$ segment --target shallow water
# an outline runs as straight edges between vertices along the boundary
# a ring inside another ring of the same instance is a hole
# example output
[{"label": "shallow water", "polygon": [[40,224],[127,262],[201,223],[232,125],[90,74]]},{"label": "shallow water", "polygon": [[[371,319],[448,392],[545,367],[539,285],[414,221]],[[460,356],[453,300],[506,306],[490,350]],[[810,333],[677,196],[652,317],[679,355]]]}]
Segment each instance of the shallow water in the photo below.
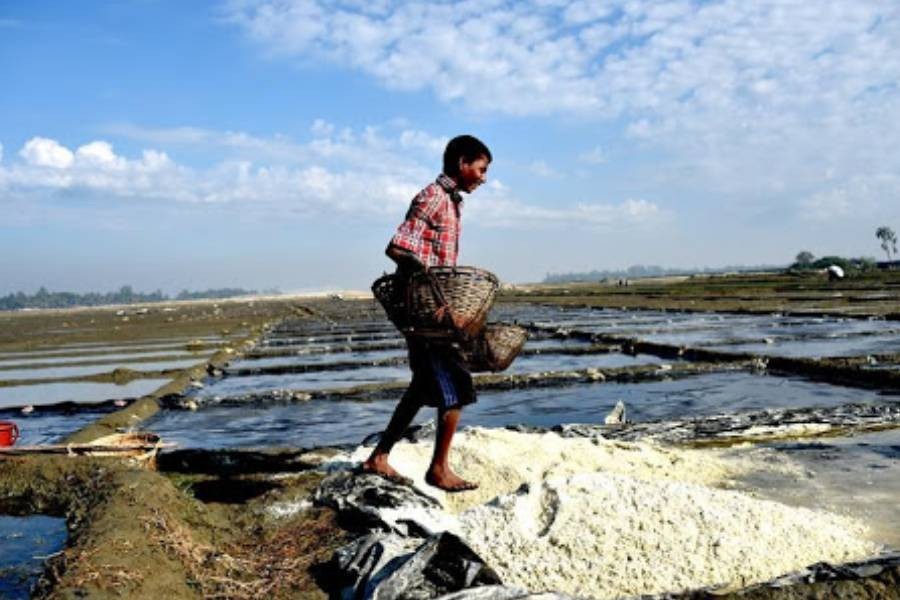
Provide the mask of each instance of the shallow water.
[{"label": "shallow water", "polygon": [[831,357],[856,356],[885,353],[900,353],[900,333],[887,336],[846,337],[825,339],[793,340],[774,339],[769,343],[754,343],[720,346],[710,346],[710,348],[728,352],[744,352],[772,356],[801,357]]},{"label": "shallow water", "polygon": [[72,356],[43,358],[37,357],[4,361],[0,361],[0,379],[4,372],[22,366],[28,366],[36,364],[50,364],[64,366],[69,365],[73,366],[83,362],[110,364],[126,363],[135,361],[139,362],[146,359],[153,359],[159,357],[175,359],[194,357],[198,359],[206,358],[212,355],[209,351],[193,352],[185,351],[182,346],[175,350],[166,350],[147,352],[105,354],[92,356],[76,355]]},{"label": "shallow water", "polygon": [[219,379],[194,394],[201,398],[235,396],[260,393],[278,389],[299,390],[303,391],[344,388],[369,383],[387,382],[401,380],[409,380],[410,372],[406,366],[368,366],[349,370],[323,371],[277,375],[260,375],[230,376]]},{"label": "shallow water", "polygon": [[22,517],[0,516],[0,597],[9,600],[26,600],[31,597],[30,591],[42,572],[44,563],[47,556],[63,549],[68,535],[65,519],[40,515]]},{"label": "shallow water", "polygon": [[306,354],[265,358],[240,359],[229,363],[229,368],[233,369],[277,367],[295,365],[299,366],[327,364],[350,361],[377,361],[392,358],[404,357],[408,354],[405,349],[393,350],[371,351],[349,353],[336,353]]},{"label": "shallow water", "polygon": [[600,385],[580,384],[562,388],[542,388],[486,393],[480,395],[479,403],[467,410],[466,419],[477,419],[479,425],[500,426],[520,423],[549,427],[564,423],[601,423],[620,399],[626,404],[627,419],[635,421],[665,420],[758,410],[768,408],[825,406],[854,402],[879,401],[878,393],[788,378],[739,372],[706,374],[676,380],[621,384],[607,383]]},{"label": "shallow water", "polygon": [[0,380],[13,382],[17,380],[42,379],[73,377],[109,373],[120,367],[138,371],[158,371],[174,369],[184,369],[195,365],[202,361],[202,357],[177,360],[130,363],[116,363],[87,366],[66,366],[39,368],[0,370]]},{"label": "shallow water", "polygon": [[[900,352],[900,335],[896,323],[879,319],[854,319],[768,315],[738,315],[703,313],[666,313],[650,311],[628,312],[601,310],[586,314],[584,309],[573,311],[561,311],[555,315],[546,309],[537,314],[536,323],[544,327],[560,327],[590,333],[635,337],[652,342],[689,346],[701,345],[724,351],[747,352],[771,355],[813,357],[845,356],[881,353]],[[528,312],[522,311],[519,316],[527,316]]]},{"label": "shallow water", "polygon": [[[879,400],[878,393],[781,377],[743,373],[716,373],[676,380],[641,383],[578,384],[566,387],[480,392],[477,403],[463,410],[463,425],[502,426],[520,424],[549,427],[565,423],[600,423],[620,399],[626,403],[628,420],[640,421],[689,417],[781,407],[822,406]],[[243,445],[282,445],[291,443],[303,446],[357,442],[367,435],[382,430],[397,400],[383,400],[368,402],[322,399],[289,404],[206,406],[196,411],[167,410],[160,413],[144,427],[189,447],[227,447],[240,440]],[[434,410],[425,406],[419,414],[420,419],[434,417]],[[293,432],[291,441],[286,441],[287,432]]]},{"label": "shallow water", "polygon": [[0,388],[0,408],[9,407],[20,407],[28,405],[38,406],[69,401],[80,403],[93,403],[113,399],[136,398],[150,393],[169,382],[167,378],[138,379],[121,386],[111,383],[69,382]]},{"label": "shallow water", "polygon": [[280,349],[293,347],[318,348],[349,344],[354,345],[368,346],[394,341],[402,341],[402,337],[397,331],[384,334],[368,334],[358,335],[348,334],[337,336],[310,336],[269,339],[264,340],[258,345],[259,350],[272,349]]},{"label": "shallow water", "polygon": [[60,443],[64,438],[114,410],[118,410],[113,405],[108,406],[65,410],[51,410],[38,407],[31,414],[23,414],[18,410],[0,410],[0,420],[12,421],[16,423],[20,432],[20,437],[16,446]]},{"label": "shallow water", "polygon": [[197,337],[156,338],[149,338],[125,342],[90,342],[74,344],[63,344],[55,346],[10,352],[0,352],[0,360],[23,357],[44,355],[55,353],[87,353],[113,351],[129,352],[133,350],[183,347],[191,341],[198,340],[212,344],[228,340],[220,336],[199,336]]},{"label": "shallow water", "polygon": [[758,475],[746,479],[743,483],[767,498],[794,505],[823,510],[859,518],[871,526],[870,538],[900,551],[900,454],[900,428],[850,437],[821,439],[801,442],[787,442],[764,445],[804,468],[804,475],[799,481],[793,477],[771,473],[763,478]]},{"label": "shallow water", "polygon": [[526,355],[518,357],[515,361],[505,372],[516,374],[549,371],[579,370],[590,368],[614,368],[653,364],[662,364],[664,361],[658,357],[647,354],[630,355],[619,353],[600,353],[585,355],[547,354]]},{"label": "shallow water", "polygon": [[[356,402],[319,399],[295,404],[256,405],[242,407],[210,405],[195,411],[163,410],[143,425],[143,429],[160,434],[168,441],[176,441],[180,447],[203,448],[286,446],[306,447],[352,443],[359,443],[366,435],[383,429],[395,408],[395,401]],[[418,422],[433,417],[434,409],[423,409],[418,416]]]},{"label": "shallow water", "polygon": [[586,347],[590,345],[587,341],[576,338],[564,338],[560,339],[552,338],[539,338],[531,337],[526,341],[525,348],[529,349],[546,350],[551,350],[557,348],[567,348]]}]

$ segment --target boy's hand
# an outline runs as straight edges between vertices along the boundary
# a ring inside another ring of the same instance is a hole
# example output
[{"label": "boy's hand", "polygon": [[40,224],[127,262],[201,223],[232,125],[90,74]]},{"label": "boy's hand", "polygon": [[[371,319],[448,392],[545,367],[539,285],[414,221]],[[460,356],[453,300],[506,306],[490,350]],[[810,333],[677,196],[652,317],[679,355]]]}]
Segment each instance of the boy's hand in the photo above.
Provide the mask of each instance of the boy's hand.
[{"label": "boy's hand", "polygon": [[440,307],[435,311],[434,316],[435,320],[439,323],[445,323],[452,326],[455,330],[460,331],[463,329],[466,324],[464,318],[453,313],[449,306],[445,305]]}]

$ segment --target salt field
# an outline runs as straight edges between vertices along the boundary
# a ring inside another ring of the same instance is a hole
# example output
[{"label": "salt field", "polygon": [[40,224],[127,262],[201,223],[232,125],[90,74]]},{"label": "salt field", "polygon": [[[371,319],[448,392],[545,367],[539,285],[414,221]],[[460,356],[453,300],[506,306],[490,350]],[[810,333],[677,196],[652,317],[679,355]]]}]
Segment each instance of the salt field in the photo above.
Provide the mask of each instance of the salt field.
[{"label": "salt field", "polygon": [[[746,585],[793,573],[816,561],[861,562],[900,548],[900,515],[895,511],[900,460],[895,429],[863,415],[870,406],[889,416],[899,398],[894,388],[867,384],[865,374],[897,371],[900,335],[895,321],[814,316],[576,308],[521,303],[498,305],[491,319],[522,325],[530,336],[520,356],[505,373],[477,373],[478,402],[464,409],[455,467],[483,484],[477,493],[450,496],[434,490],[420,479],[432,447],[427,433],[436,411],[425,406],[414,419],[426,437],[400,451],[394,462],[440,509],[397,508],[424,528],[458,533],[513,586],[600,598],[677,591],[726,583]],[[160,454],[164,469],[187,464],[177,457],[229,457],[225,463],[286,452],[336,452],[317,477],[346,477],[370,449],[359,445],[383,429],[410,378],[404,341],[374,303],[334,304],[314,316],[284,317],[267,325],[257,337],[160,402],[160,410],[125,427],[157,434],[175,447]],[[204,365],[216,347],[190,351],[187,339],[138,344],[80,344],[63,352],[11,353],[0,358],[0,420],[16,420],[25,445],[54,444],[118,409],[110,400],[129,401],[153,393],[171,380],[164,378],[137,379],[126,384],[70,381],[16,385],[17,381],[102,375],[118,368],[150,372]],[[204,498],[229,493],[229,503],[277,484],[259,482],[196,491]],[[742,533],[749,529],[779,552],[762,554]],[[675,572],[657,568],[659,551],[672,558]],[[812,362],[781,362],[778,369],[768,368],[772,357],[801,358]],[[603,425],[617,406],[625,406],[618,425]],[[683,431],[688,433],[656,440],[652,431]],[[728,420],[742,424],[729,441]],[[854,373],[827,376],[834,365]],[[612,575],[627,554],[631,566]],[[605,532],[617,531],[614,547]],[[703,432],[720,432],[717,442]],[[597,568],[611,575],[597,580]]]}]

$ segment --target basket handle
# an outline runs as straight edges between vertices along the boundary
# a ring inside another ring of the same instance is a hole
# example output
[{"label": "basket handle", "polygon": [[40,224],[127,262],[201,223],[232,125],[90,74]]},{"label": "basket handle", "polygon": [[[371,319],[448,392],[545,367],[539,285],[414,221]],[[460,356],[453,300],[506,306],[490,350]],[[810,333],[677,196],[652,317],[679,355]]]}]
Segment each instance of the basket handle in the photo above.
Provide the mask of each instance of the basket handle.
[{"label": "basket handle", "polygon": [[430,270],[426,269],[424,274],[428,280],[429,285],[438,307],[435,313],[435,317],[438,322],[447,322],[455,328],[452,316],[452,310],[444,295],[440,287],[436,277]]}]

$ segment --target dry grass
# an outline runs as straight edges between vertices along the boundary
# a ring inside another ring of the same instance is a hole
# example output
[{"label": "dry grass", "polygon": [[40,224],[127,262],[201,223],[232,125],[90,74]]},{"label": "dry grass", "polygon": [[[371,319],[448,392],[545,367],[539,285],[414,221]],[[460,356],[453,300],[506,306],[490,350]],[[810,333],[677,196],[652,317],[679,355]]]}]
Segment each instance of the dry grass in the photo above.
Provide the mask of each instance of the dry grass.
[{"label": "dry grass", "polygon": [[189,528],[157,509],[152,517],[144,518],[144,526],[153,541],[159,544],[183,565],[202,597],[212,600],[257,600],[265,598],[297,597],[297,594],[324,597],[324,593],[317,587],[310,573],[310,567],[328,558],[332,545],[322,542],[335,537],[336,531],[330,513],[318,512],[267,535],[250,536],[240,543],[229,544],[220,549],[205,543],[198,542]]}]

